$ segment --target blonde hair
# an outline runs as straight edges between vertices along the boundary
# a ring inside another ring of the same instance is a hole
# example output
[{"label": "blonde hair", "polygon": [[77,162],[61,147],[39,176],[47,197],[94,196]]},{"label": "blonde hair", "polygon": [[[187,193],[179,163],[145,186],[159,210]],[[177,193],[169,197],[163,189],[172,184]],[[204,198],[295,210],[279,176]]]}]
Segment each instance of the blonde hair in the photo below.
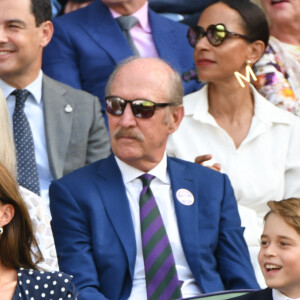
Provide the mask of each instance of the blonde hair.
[{"label": "blonde hair", "polygon": [[286,199],[279,201],[270,201],[266,204],[269,206],[270,210],[264,217],[264,221],[266,221],[269,216],[273,213],[283,218],[285,222],[291,226],[300,234],[300,198],[288,198],[290,199]]},{"label": "blonde hair", "polygon": [[0,163],[1,163],[8,169],[10,173],[16,176],[16,160],[15,149],[11,131],[9,116],[6,99],[5,98],[0,88]]}]

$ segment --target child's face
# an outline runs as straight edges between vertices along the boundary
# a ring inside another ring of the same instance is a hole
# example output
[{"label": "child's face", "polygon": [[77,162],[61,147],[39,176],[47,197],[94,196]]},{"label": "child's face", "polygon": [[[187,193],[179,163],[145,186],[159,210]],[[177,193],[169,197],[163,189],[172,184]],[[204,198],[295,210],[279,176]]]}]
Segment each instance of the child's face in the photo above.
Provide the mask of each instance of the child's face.
[{"label": "child's face", "polygon": [[266,221],[263,233],[261,237],[261,248],[258,257],[259,263],[265,279],[266,283],[269,287],[278,289],[282,293],[289,297],[295,298],[300,296],[300,236],[294,228],[286,223],[283,218],[273,213],[269,215]]}]

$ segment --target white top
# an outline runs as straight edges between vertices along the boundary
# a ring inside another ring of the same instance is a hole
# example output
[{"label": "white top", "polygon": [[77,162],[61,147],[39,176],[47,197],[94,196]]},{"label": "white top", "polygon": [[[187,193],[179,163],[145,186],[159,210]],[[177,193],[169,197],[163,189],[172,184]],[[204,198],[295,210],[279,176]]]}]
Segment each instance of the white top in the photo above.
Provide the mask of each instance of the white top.
[{"label": "white top", "polygon": [[[48,271],[55,271],[59,270],[58,266],[57,257],[53,236],[50,224],[50,216],[47,207],[43,204],[42,200],[39,196],[28,190],[20,186],[20,192],[25,203],[27,207],[32,223],[34,234],[38,244],[40,250],[43,256],[44,260],[37,265],[42,269]],[[33,249],[33,252],[36,252],[36,249]]]},{"label": "white top", "polygon": [[284,295],[276,289],[272,289],[272,292],[273,300],[300,300],[300,297],[296,298],[290,298]]},{"label": "white top", "polygon": [[[186,260],[183,250],[179,234],[177,220],[174,205],[169,176],[167,172],[167,158],[165,154],[162,160],[155,168],[148,172],[150,174],[155,176],[150,186],[160,211],[171,245],[176,265],[179,280],[184,282],[181,290],[184,298],[190,297],[194,297],[202,293],[201,292],[195,280]],[[117,158],[116,159],[117,163],[121,171],[131,211],[135,235],[137,253],[133,281],[133,287],[129,299],[136,300],[147,300],[145,280],[144,265],[142,250],[139,209],[139,196],[142,189],[142,182],[138,177],[145,173],[126,164]]]},{"label": "white top", "polygon": [[245,228],[244,236],[248,246],[252,263],[260,286],[265,288],[265,283],[257,261],[257,256],[260,246],[260,239],[263,229],[263,218],[268,210],[266,203],[270,200],[279,200],[293,196],[300,197],[300,119],[291,114],[276,107],[260,95],[255,89],[251,87],[254,98],[254,116],[247,136],[237,149],[232,139],[226,131],[218,125],[214,118],[208,111],[208,91],[206,84],[202,89],[184,97],[185,116],[177,131],[169,137],[167,148],[168,155],[191,161],[197,156],[212,153],[213,159],[205,164],[210,166],[214,163],[221,163],[221,172],[227,173],[231,181],[237,201],[242,224]]},{"label": "white top", "polygon": [[[24,111],[26,115],[30,125],[33,137],[35,149],[35,154],[40,185],[41,197],[45,202],[45,203],[49,208],[49,197],[48,192],[49,186],[53,178],[51,173],[48,159],[48,155],[46,143],[45,130],[43,109],[42,92],[42,76],[43,74],[41,70],[37,78],[37,79],[25,88],[31,93],[25,103]],[[0,79],[0,86],[6,98],[11,121],[11,129],[13,124],[12,119],[15,106],[15,102],[16,98],[14,95],[9,95],[16,89],[9,85]]]}]

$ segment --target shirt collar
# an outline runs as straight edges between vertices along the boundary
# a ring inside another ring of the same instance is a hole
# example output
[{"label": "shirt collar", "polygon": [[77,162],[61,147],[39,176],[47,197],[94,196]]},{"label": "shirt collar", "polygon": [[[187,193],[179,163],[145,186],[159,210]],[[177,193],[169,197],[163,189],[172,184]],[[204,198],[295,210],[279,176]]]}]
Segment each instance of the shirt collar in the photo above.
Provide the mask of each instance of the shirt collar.
[{"label": "shirt collar", "polygon": [[[138,25],[139,24],[145,32],[152,33],[149,21],[148,12],[149,8],[148,7],[148,1],[146,1],[144,5],[137,11],[130,16],[135,16],[139,21]],[[114,19],[122,15],[121,14],[110,8],[109,9]]]},{"label": "shirt collar", "polygon": [[[277,123],[290,124],[293,118],[298,118],[291,115],[291,113],[283,111],[268,101],[261,95],[257,91],[252,85],[250,85],[251,91],[254,98],[254,116],[260,120],[260,122],[268,124]],[[183,98],[183,102],[185,110],[185,115],[192,115],[194,119],[206,123],[217,124],[209,112],[208,95],[208,84],[205,84],[200,90],[188,95]]]},{"label": "shirt collar", "polygon": [[283,294],[278,290],[276,289],[272,289],[272,292],[273,300],[300,300],[300,297],[296,298],[292,298],[294,299],[288,297]]},{"label": "shirt collar", "polygon": [[[42,94],[42,80],[43,72],[40,70],[38,77],[32,82],[27,86],[23,89],[27,89],[31,94],[35,100],[38,104],[41,102]],[[1,79],[0,80],[0,87],[2,90],[5,97],[6,98],[16,89],[5,82]]]},{"label": "shirt collar", "polygon": [[[145,173],[146,172],[144,172],[133,167],[120,160],[119,158],[115,157],[121,172],[123,180],[125,184],[130,182],[134,180],[140,176]],[[170,183],[170,179],[167,170],[167,157],[166,152],[165,152],[161,161],[151,170],[148,173],[154,176],[162,182],[167,184]]]}]

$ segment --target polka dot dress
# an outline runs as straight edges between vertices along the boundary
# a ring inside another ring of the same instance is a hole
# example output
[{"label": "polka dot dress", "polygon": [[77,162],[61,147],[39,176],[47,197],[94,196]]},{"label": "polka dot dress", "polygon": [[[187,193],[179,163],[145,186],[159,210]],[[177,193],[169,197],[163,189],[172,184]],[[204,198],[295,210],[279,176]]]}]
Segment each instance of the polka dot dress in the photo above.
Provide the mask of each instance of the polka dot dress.
[{"label": "polka dot dress", "polygon": [[52,300],[76,299],[75,295],[75,288],[71,281],[72,281],[72,276],[59,272],[54,271],[52,272],[47,272],[34,270],[30,270],[22,268],[18,270],[18,282],[16,290],[14,295],[13,300],[42,300],[40,299]]}]

